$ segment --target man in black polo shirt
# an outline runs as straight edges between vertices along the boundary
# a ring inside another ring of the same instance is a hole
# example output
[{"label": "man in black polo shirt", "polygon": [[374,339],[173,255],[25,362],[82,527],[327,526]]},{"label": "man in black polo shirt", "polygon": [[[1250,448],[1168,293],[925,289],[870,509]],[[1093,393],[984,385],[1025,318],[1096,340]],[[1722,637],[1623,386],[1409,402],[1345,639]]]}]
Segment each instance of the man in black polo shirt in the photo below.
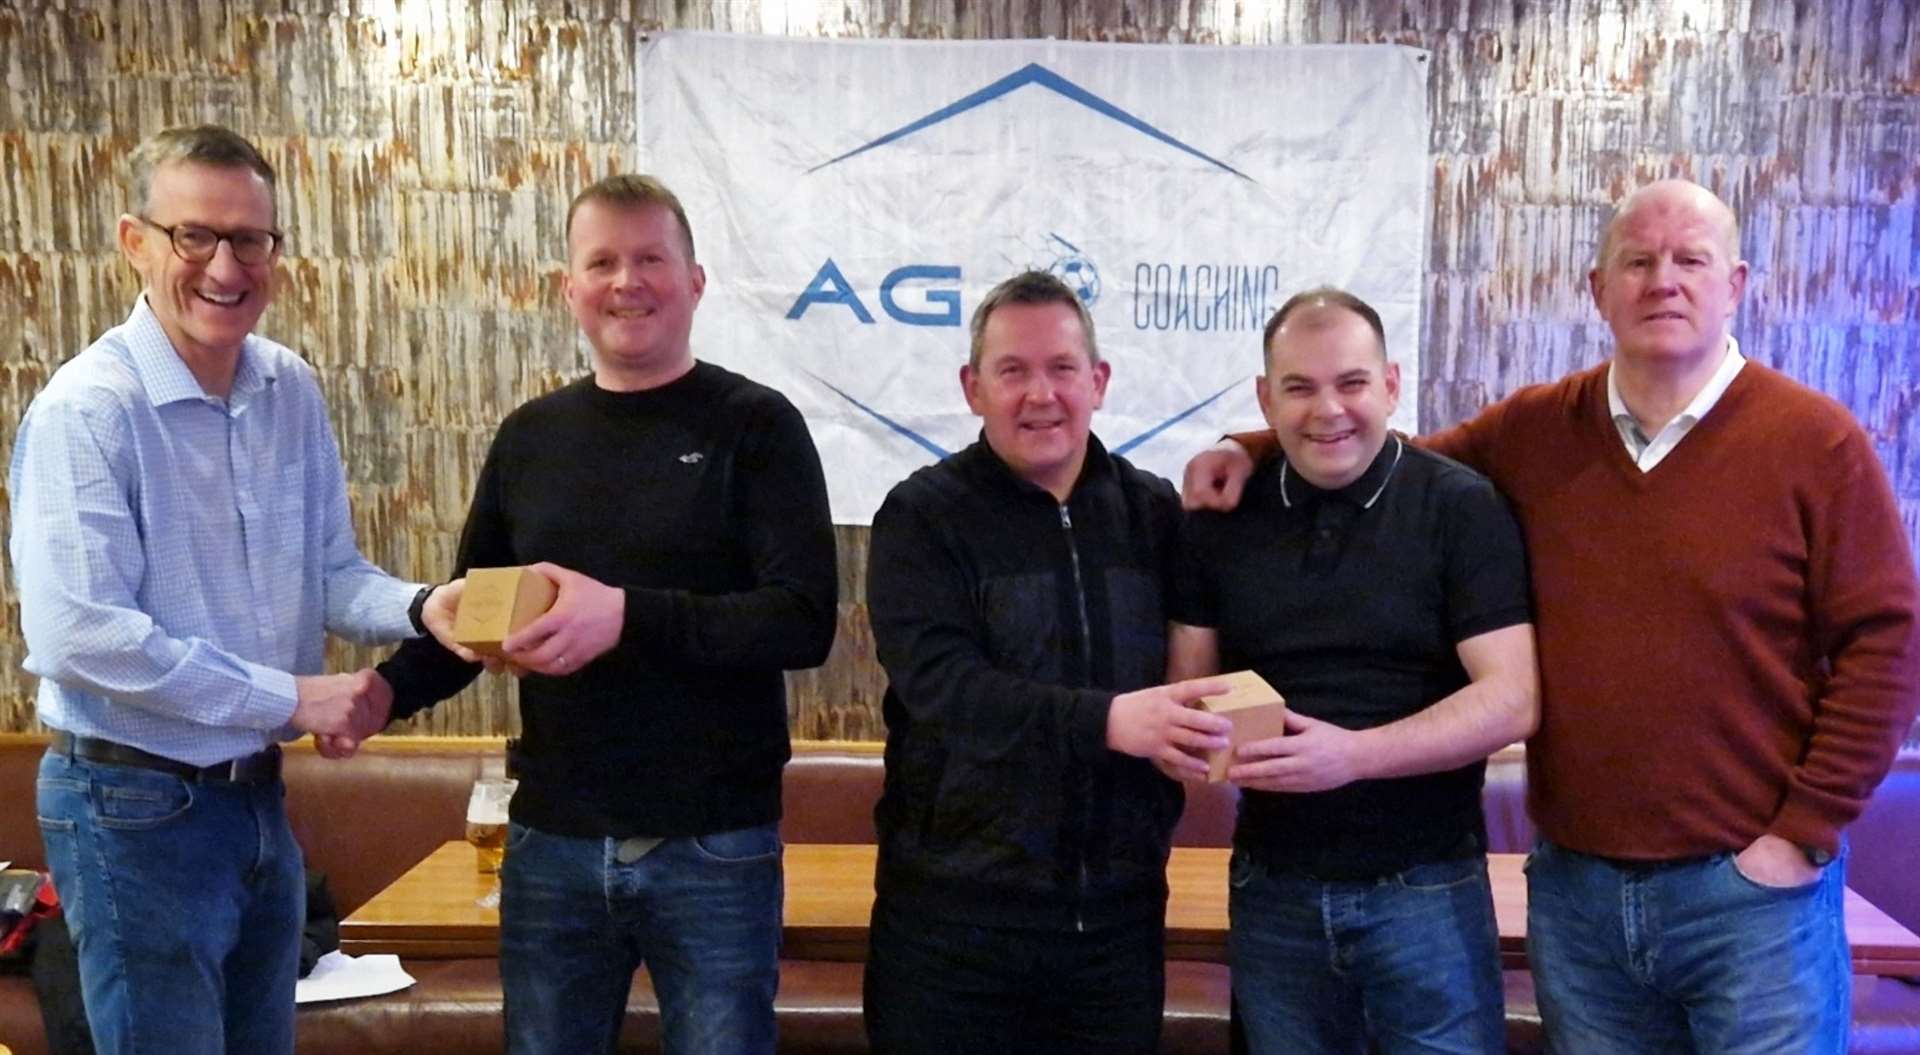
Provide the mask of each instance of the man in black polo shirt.
[{"label": "man in black polo shirt", "polygon": [[1260,402],[1285,454],[1257,471],[1237,512],[1192,514],[1182,541],[1181,608],[1199,624],[1174,627],[1171,675],[1188,677],[1250,666],[1288,698],[1287,736],[1241,745],[1227,777],[1245,791],[1231,869],[1230,957],[1236,1001],[1254,1052],[1362,1052],[1369,1040],[1383,1052],[1504,1052],[1502,996],[1480,795],[1486,755],[1531,733],[1537,724],[1537,679],[1523,544],[1513,515],[1485,477],[1413,446],[1385,428],[1400,387],[1377,312],[1349,293],[1321,288],[1291,298],[1265,327],[1266,373],[1256,381]]}]

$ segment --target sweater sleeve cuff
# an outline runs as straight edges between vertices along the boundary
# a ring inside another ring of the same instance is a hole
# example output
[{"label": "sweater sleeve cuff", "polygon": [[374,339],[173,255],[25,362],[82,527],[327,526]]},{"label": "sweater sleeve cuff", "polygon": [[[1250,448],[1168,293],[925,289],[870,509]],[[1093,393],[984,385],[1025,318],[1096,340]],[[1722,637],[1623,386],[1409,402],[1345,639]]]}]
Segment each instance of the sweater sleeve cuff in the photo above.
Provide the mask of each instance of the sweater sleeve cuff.
[{"label": "sweater sleeve cuff", "polygon": [[1256,464],[1261,464],[1276,456],[1279,452],[1278,438],[1270,428],[1229,434],[1225,437],[1243,448]]},{"label": "sweater sleeve cuff", "polygon": [[1107,736],[1108,716],[1115,694],[1097,690],[1074,690],[1070,723],[1071,749],[1078,760],[1092,764],[1103,759],[1108,755]]},{"label": "sweater sleeve cuff", "polygon": [[1790,795],[1766,831],[1801,847],[1822,851],[1828,854],[1838,854],[1840,847],[1842,825],[1822,813],[1816,805],[1799,796]]},{"label": "sweater sleeve cuff", "polygon": [[431,705],[432,701],[423,690],[422,679],[414,675],[415,668],[391,655],[389,658],[375,665],[374,671],[386,681],[393,694],[393,698],[387,720],[387,728],[405,720]]},{"label": "sweater sleeve cuff", "polygon": [[626,587],[622,636],[622,642],[647,642],[651,648],[661,642],[678,642],[678,608],[674,591],[639,587]]}]

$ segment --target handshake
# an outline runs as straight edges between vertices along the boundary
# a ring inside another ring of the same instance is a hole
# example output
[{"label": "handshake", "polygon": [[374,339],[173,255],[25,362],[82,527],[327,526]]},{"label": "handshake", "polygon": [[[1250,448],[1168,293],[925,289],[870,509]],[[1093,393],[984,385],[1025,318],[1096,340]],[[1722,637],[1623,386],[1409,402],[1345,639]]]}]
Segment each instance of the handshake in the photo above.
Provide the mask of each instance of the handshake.
[{"label": "handshake", "polygon": [[[288,722],[297,731],[313,734],[318,752],[329,760],[352,757],[361,743],[385,729],[393,701],[393,690],[382,675],[369,668],[350,674],[296,676],[296,707]],[[421,620],[430,634],[444,645],[452,646],[454,622],[463,580],[455,580],[431,591],[421,613]]]},{"label": "handshake", "polygon": [[313,734],[319,754],[330,759],[343,759],[355,754],[360,743],[381,731],[386,726],[393,699],[392,689],[384,678],[370,668],[355,673],[296,677],[297,704],[289,722],[295,729]]}]

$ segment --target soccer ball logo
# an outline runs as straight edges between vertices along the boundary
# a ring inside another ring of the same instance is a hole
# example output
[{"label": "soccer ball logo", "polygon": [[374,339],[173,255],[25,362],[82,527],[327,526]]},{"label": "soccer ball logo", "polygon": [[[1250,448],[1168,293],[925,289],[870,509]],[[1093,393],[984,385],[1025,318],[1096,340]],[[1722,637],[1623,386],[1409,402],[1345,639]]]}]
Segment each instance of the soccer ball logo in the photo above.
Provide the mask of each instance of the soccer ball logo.
[{"label": "soccer ball logo", "polygon": [[1098,270],[1091,260],[1084,256],[1078,248],[1056,234],[1051,234],[1049,240],[1057,255],[1045,270],[1066,284],[1086,306],[1091,307],[1099,298],[1101,291],[1101,280]]}]

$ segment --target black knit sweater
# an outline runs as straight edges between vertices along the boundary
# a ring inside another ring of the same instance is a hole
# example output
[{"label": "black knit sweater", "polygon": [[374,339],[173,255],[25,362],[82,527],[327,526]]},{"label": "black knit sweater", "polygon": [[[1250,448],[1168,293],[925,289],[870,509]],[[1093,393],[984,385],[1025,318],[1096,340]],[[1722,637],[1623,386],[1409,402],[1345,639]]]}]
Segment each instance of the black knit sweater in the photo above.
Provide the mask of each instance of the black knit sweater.
[{"label": "black knit sweater", "polygon": [[[510,811],[514,819],[548,832],[578,836],[686,836],[771,822],[780,816],[780,772],[790,752],[781,671],[819,665],[831,645],[836,619],[835,553],[824,481],[814,446],[799,412],[778,392],[702,362],[668,386],[630,394],[605,391],[587,378],[520,407],[501,424],[481,472],[454,570],[549,561],[625,589],[625,624],[619,644],[583,669],[559,678],[528,674],[519,685],[524,732],[515,757],[521,784]],[[395,688],[395,720],[461,691],[479,673],[425,636],[408,642],[378,668]]]}]

